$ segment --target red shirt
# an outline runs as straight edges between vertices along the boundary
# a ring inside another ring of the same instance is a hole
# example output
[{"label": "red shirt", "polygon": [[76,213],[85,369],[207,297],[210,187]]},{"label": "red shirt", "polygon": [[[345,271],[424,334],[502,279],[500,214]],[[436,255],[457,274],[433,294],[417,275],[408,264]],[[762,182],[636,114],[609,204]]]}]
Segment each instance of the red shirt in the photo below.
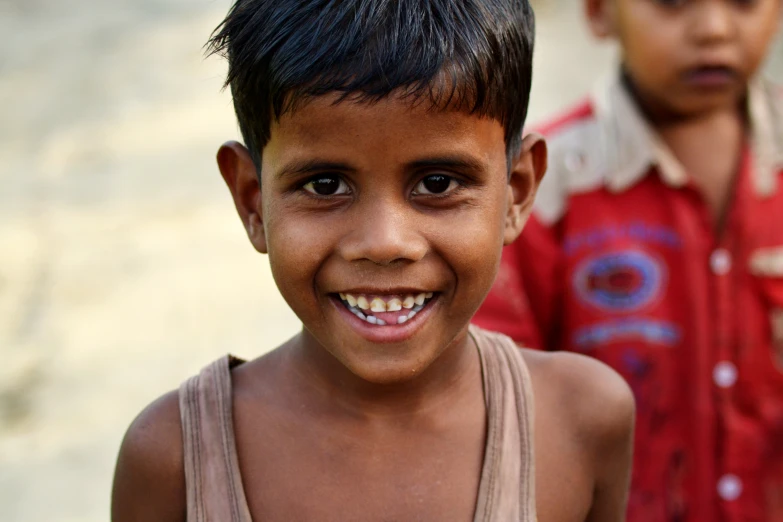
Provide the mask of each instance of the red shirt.
[{"label": "red shirt", "polygon": [[519,241],[505,250],[498,280],[475,320],[479,325],[508,334],[521,344],[548,349],[563,349],[594,356],[617,370],[629,382],[637,401],[635,456],[628,522],[783,522],[783,186],[783,93],[761,82],[751,87],[749,110],[752,130],[733,193],[728,217],[720,235],[705,203],[678,162],[646,124],[631,99],[616,81],[566,116],[543,130],[550,143],[550,169],[542,185],[532,217]]}]

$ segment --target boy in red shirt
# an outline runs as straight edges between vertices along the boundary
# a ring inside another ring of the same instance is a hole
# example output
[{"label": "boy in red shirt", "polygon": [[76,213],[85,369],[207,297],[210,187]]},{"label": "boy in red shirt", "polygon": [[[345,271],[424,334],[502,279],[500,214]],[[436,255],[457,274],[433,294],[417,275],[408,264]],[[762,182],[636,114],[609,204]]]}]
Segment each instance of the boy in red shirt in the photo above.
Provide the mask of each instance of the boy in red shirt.
[{"label": "boy in red shirt", "polygon": [[592,31],[599,37],[615,37],[622,46],[622,72],[581,105],[543,129],[550,144],[550,168],[539,193],[534,214],[520,240],[505,250],[497,283],[476,319],[479,325],[511,335],[520,344],[548,349],[564,349],[594,356],[621,372],[635,392],[638,406],[635,463],[628,521],[633,522],[782,521],[783,517],[783,147],[783,92],[754,77],[779,26],[781,0],[584,0]]}]

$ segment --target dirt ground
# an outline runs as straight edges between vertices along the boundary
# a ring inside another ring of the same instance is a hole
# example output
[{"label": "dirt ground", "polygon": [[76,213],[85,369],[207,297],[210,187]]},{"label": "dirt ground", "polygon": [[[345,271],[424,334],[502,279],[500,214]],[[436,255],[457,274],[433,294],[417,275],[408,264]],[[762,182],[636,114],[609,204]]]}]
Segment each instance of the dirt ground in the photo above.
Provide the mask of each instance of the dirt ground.
[{"label": "dirt ground", "polygon": [[[0,183],[0,457],[0,520],[7,522],[95,522],[107,520],[113,463],[124,429],[143,406],[226,351],[250,358],[282,342],[300,327],[276,290],[265,258],[253,253],[213,163],[217,145],[238,135],[228,95],[220,89],[225,66],[217,59],[203,59],[201,46],[227,10],[230,0],[0,0],[0,30],[5,38],[0,59]],[[613,64],[613,49],[590,43],[572,0],[540,0],[538,46],[532,120],[578,97]],[[771,74],[783,79],[783,53],[777,46]]]}]

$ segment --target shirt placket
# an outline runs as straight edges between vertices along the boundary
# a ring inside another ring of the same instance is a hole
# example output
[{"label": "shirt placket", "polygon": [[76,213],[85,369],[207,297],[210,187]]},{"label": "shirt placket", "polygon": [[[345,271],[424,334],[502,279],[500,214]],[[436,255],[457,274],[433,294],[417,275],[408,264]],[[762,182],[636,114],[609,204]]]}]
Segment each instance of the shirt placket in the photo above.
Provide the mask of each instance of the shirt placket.
[{"label": "shirt placket", "polygon": [[677,226],[686,244],[682,269],[685,273],[689,299],[684,303],[687,309],[688,334],[683,357],[688,373],[693,379],[686,388],[690,390],[691,418],[682,420],[692,429],[688,450],[690,455],[693,495],[693,500],[688,510],[690,514],[689,521],[698,522],[709,520],[718,522],[716,484],[721,466],[716,460],[718,453],[718,411],[714,387],[714,369],[717,362],[715,346],[719,334],[715,328],[720,313],[724,313],[719,302],[722,281],[728,273],[715,273],[714,262],[719,272],[725,271],[725,266],[720,265],[727,260],[723,254],[715,254],[721,247],[714,237],[711,217],[697,191],[686,188],[672,192],[672,208]]},{"label": "shirt placket", "polygon": [[[735,468],[735,464],[730,457],[732,446],[735,442],[731,427],[732,408],[736,402],[736,389],[739,378],[737,320],[738,315],[740,274],[739,270],[742,255],[738,238],[739,194],[734,194],[723,230],[716,236],[714,221],[705,204],[699,198],[705,237],[712,237],[707,257],[708,300],[705,304],[709,314],[709,330],[702,338],[709,341],[702,348],[701,360],[705,362],[701,372],[707,382],[704,371],[709,372],[709,386],[704,390],[711,396],[714,406],[714,430],[713,436],[714,480],[708,482],[714,489],[709,498],[716,499],[720,514],[718,520],[725,522],[738,522],[739,504],[742,500],[744,487],[743,471]],[[735,187],[742,187],[741,178]]]},{"label": "shirt placket", "polygon": [[715,360],[712,370],[712,384],[716,405],[717,442],[716,451],[717,460],[716,464],[717,480],[715,485],[717,497],[726,521],[734,520],[731,514],[737,512],[736,505],[742,499],[744,484],[741,470],[732,468],[732,461],[729,457],[733,440],[730,424],[731,409],[736,400],[736,386],[739,379],[739,367],[737,359],[736,327],[738,299],[737,286],[738,275],[736,268],[741,255],[737,246],[733,229],[730,224],[710,255],[709,262],[709,270],[714,292],[712,302],[713,306],[714,350]]}]

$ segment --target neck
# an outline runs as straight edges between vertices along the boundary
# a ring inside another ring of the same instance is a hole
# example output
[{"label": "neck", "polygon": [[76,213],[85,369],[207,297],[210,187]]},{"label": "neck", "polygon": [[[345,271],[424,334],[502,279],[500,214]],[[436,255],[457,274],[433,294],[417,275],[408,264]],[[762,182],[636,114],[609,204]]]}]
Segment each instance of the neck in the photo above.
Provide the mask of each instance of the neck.
[{"label": "neck", "polygon": [[380,384],[366,381],[354,374],[332,355],[305,329],[290,343],[286,353],[286,365],[295,384],[306,396],[318,401],[327,400],[331,406],[337,408],[347,415],[366,418],[416,416],[461,400],[467,395],[475,392],[477,383],[481,384],[481,371],[478,351],[466,327],[429,367],[415,377],[399,382]]},{"label": "neck", "polygon": [[686,171],[691,181],[699,191],[711,213],[718,233],[723,227],[734,180],[739,169],[747,130],[746,99],[732,106],[719,107],[707,112],[688,115],[678,114],[664,107],[636,89],[629,78],[625,76],[626,85],[652,127]]}]

